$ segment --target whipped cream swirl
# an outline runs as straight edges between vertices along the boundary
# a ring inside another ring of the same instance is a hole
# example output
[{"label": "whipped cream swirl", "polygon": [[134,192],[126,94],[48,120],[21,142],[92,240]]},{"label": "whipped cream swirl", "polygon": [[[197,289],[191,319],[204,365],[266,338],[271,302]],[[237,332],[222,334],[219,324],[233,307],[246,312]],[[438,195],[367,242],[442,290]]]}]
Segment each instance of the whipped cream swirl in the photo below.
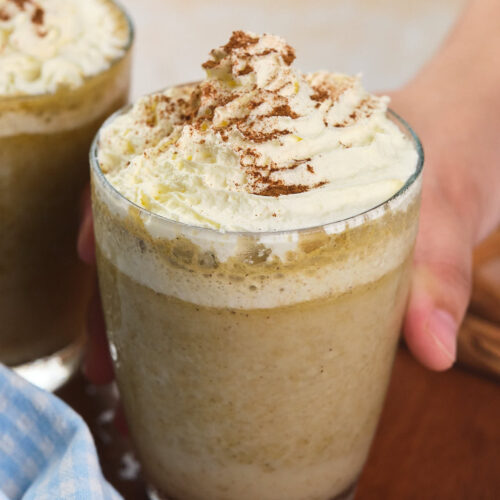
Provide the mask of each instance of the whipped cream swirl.
[{"label": "whipped cream swirl", "polygon": [[82,84],[85,78],[96,74],[108,68],[112,62],[123,55],[130,35],[127,21],[122,11],[110,0],[0,0],[0,96],[33,95],[54,92],[60,87],[76,87]]},{"label": "whipped cream swirl", "polygon": [[358,77],[322,72],[304,74],[292,66],[295,56],[294,50],[282,39],[276,36],[236,31],[226,45],[211,51],[209,60],[204,63],[206,78],[200,83],[173,88],[141,98],[131,109],[106,125],[100,135],[99,162],[110,183],[127,198],[144,208],[173,220],[223,231],[269,231],[304,228],[335,221],[360,213],[385,201],[400,189],[416,168],[417,154],[413,145],[386,115],[388,98],[373,96],[364,90]]}]

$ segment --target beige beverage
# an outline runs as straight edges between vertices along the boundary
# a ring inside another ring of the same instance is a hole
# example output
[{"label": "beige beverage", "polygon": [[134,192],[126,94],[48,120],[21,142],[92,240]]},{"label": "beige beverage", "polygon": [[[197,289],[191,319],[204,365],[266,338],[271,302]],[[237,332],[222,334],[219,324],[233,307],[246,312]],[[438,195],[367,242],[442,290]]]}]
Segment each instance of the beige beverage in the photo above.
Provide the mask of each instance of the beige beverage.
[{"label": "beige beverage", "polygon": [[[291,134],[298,138],[301,103],[293,100],[296,86],[292,80],[289,103],[282,103],[281,80],[298,76],[286,59],[292,50],[278,38],[236,32],[226,46],[212,52],[205,81],[145,97],[134,106],[112,117],[103,127],[91,151],[94,219],[97,245],[99,280],[112,356],[127,420],[153,498],[184,500],[327,500],[352,498],[376,428],[385,395],[407,297],[412,250],[417,229],[422,160],[419,142],[399,119],[386,117],[385,109],[375,111],[378,101],[357,105],[331,133],[361,144],[354,161],[371,163],[377,152],[366,150],[365,120],[371,112],[380,114],[371,144],[387,154],[385,138],[376,136],[384,128],[404,152],[399,155],[402,182],[389,194],[383,194],[388,180],[380,172],[370,181],[371,191],[379,190],[380,201],[358,199],[366,185],[366,175],[348,187],[345,176],[341,191],[328,191],[339,179],[305,177],[329,168],[310,152],[318,147],[307,139],[309,132],[302,126],[300,141],[291,137],[290,144],[309,142],[301,183],[291,182],[290,173],[299,176],[296,151],[290,164],[265,170],[248,168],[229,189],[230,175],[219,171],[231,163],[225,146],[246,153],[251,142],[255,159],[266,148],[267,159],[281,153],[280,137]],[[329,87],[319,86],[313,77],[304,99],[329,91],[317,110],[337,92],[351,92],[350,101],[369,99],[353,79],[336,75]],[[235,103],[233,119],[227,106],[241,98],[249,111],[259,108],[254,105],[270,87],[275,88],[272,106],[263,107],[256,123],[269,119],[274,131],[248,126],[248,116],[241,121],[242,101]],[[254,67],[240,72],[245,77],[267,64],[267,76],[278,66],[273,81],[260,88],[257,75],[254,80],[230,79],[220,69],[232,55],[232,76],[238,76],[238,60]],[[329,200],[338,215],[349,198],[357,213],[338,219],[316,200]],[[249,186],[254,171],[257,181]],[[311,219],[309,227],[300,217]],[[277,227],[284,220],[288,228]]]},{"label": "beige beverage", "polygon": [[[92,275],[77,258],[76,246],[81,194],[88,180],[88,150],[96,131],[108,115],[126,103],[129,85],[131,26],[123,11],[107,0],[92,0],[79,6],[77,1],[48,0],[17,2],[5,0],[0,2],[0,225],[4,236],[0,244],[0,361],[14,367],[33,381],[47,388],[56,388],[76,365],[83,333],[85,310],[88,302]],[[108,27],[89,27],[95,16],[107,16]],[[59,362],[49,364],[56,357]]]}]

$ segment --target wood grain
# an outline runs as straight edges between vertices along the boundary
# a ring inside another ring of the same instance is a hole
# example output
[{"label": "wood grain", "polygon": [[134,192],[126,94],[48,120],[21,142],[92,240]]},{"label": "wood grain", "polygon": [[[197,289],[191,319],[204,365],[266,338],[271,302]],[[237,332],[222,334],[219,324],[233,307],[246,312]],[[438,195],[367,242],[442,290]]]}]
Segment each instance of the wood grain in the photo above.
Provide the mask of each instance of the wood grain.
[{"label": "wood grain", "polygon": [[495,500],[500,498],[500,386],[495,382],[457,368],[444,373],[434,373],[426,370],[416,363],[408,352],[402,349],[397,357],[385,407],[376,437],[358,489],[357,500]]},{"label": "wood grain", "polygon": [[500,325],[500,228],[486,240],[476,249],[474,261],[473,286],[470,308],[471,312],[487,320]]},{"label": "wood grain", "polygon": [[472,297],[469,309],[458,336],[458,359],[461,364],[496,377],[500,379],[500,230],[497,230],[475,250]]},{"label": "wood grain", "polygon": [[500,326],[468,313],[464,321],[460,332],[458,346],[458,358],[460,363],[484,373],[495,377],[500,380]]}]

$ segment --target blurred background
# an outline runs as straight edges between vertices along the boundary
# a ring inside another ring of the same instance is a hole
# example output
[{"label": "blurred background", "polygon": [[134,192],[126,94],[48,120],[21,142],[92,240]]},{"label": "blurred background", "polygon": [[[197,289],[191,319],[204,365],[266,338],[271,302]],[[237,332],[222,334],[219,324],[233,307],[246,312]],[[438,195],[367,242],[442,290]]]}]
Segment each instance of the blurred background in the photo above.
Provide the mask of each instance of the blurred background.
[{"label": "blurred background", "polygon": [[196,80],[203,76],[200,64],[205,61],[209,50],[226,42],[234,29],[246,29],[257,32],[268,32],[283,36],[297,51],[297,67],[307,72],[322,69],[353,74],[362,73],[365,86],[372,91],[395,88],[407,81],[438,47],[465,4],[464,0],[197,0],[121,0],[133,17],[137,31],[133,77],[132,98],[173,84]]}]

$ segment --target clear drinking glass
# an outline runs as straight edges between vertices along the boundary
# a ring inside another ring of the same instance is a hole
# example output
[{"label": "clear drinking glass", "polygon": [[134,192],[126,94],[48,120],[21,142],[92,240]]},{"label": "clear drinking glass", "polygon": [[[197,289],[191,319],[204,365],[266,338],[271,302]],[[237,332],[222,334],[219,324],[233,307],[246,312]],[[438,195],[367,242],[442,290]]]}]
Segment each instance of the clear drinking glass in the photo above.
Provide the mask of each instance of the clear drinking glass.
[{"label": "clear drinking glass", "polygon": [[268,233],[222,232],[177,223],[152,213],[127,200],[108,183],[98,164],[99,135],[91,148],[91,172],[100,287],[112,357],[130,431],[153,497],[181,500],[322,500],[353,498],[356,482],[366,459],[384,401],[408,293],[412,252],[417,230],[423,154],[418,138],[400,118],[390,114],[412,141],[419,155],[413,174],[399,192],[381,205],[355,216],[318,227]]},{"label": "clear drinking glass", "polygon": [[63,383],[77,367],[83,342],[84,314],[89,298],[92,275],[78,259],[76,251],[76,240],[79,221],[79,199],[88,180],[88,151],[95,133],[107,116],[127,103],[133,31],[129,16],[117,6],[119,16],[123,16],[123,29],[128,29],[128,41],[125,53],[107,69],[87,79],[75,89],[63,88],[51,94],[20,96],[0,96],[0,226],[3,232],[0,244],[0,361],[12,367],[32,382],[52,391]]}]

